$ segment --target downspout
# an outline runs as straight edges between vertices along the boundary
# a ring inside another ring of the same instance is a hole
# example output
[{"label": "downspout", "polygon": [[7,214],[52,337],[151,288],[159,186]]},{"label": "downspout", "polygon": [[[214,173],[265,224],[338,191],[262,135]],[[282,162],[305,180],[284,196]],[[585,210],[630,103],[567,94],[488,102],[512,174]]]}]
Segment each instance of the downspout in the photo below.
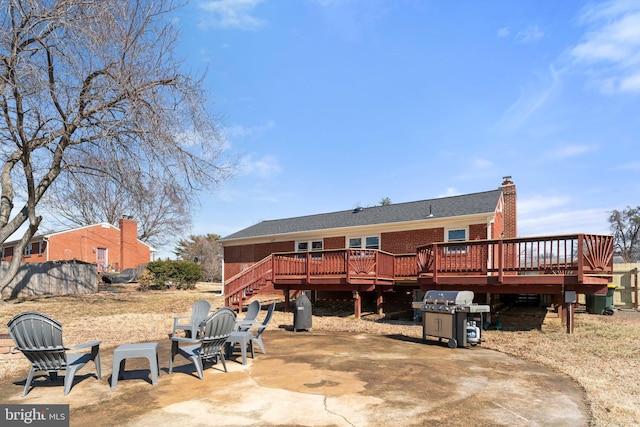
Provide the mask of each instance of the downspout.
[{"label": "downspout", "polygon": [[50,261],[49,256],[49,237],[47,236],[43,236],[43,241],[46,242],[46,261]]}]

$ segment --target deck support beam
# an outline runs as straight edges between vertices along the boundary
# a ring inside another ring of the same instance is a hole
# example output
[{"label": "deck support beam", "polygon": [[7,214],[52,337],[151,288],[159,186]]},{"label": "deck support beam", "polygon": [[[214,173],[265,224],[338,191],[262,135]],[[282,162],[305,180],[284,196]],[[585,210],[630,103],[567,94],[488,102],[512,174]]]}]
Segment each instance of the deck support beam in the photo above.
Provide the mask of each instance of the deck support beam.
[{"label": "deck support beam", "polygon": [[384,315],[383,306],[384,299],[383,298],[382,289],[378,288],[377,291],[377,299],[376,301],[377,313],[380,317]]},{"label": "deck support beam", "polygon": [[290,303],[290,290],[288,286],[283,290],[285,300],[284,303],[284,311],[287,312],[289,311]]},{"label": "deck support beam", "polygon": [[361,318],[361,297],[359,291],[355,290],[353,291],[354,305],[354,316],[357,320]]},{"label": "deck support beam", "polygon": [[570,334],[574,332],[574,304],[572,303],[567,303],[566,318],[567,333]]}]

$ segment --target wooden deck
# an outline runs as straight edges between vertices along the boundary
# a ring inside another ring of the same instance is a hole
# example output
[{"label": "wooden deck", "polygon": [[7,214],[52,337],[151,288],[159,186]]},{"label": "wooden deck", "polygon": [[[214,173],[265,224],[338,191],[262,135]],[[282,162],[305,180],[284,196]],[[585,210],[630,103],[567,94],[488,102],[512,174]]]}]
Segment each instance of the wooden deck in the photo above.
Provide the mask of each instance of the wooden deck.
[{"label": "wooden deck", "polygon": [[270,281],[276,289],[289,290],[376,291],[391,290],[398,286],[419,287],[423,289],[472,290],[477,293],[522,294],[547,294],[562,295],[566,291],[588,294],[605,294],[613,273],[613,236],[578,234],[572,235],[492,240],[481,240],[450,243],[433,243],[420,247],[415,254],[393,254],[377,250],[342,249],[308,252],[275,253],[225,282],[225,293],[228,305],[237,305]]},{"label": "wooden deck", "polygon": [[582,294],[605,294],[613,274],[613,236],[581,234],[555,236],[474,241],[468,241],[460,243],[435,243],[418,248],[417,257],[419,268],[418,284],[423,288],[460,290],[465,289],[480,293],[523,294],[562,294],[566,291],[575,291]]}]

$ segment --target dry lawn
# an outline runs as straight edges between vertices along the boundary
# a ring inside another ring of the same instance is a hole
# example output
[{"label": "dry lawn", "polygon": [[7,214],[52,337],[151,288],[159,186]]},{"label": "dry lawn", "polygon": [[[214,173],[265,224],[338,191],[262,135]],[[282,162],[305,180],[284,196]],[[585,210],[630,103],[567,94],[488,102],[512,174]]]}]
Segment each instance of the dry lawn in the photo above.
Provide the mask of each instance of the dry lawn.
[{"label": "dry lawn", "polygon": [[[548,366],[573,378],[583,387],[592,412],[594,426],[617,426],[640,425],[640,313],[619,311],[612,317],[576,313],[575,333],[569,336],[555,313],[549,313],[541,327],[528,330],[522,327],[515,331],[485,331],[483,347],[493,349]],[[138,292],[131,285],[119,288],[119,292],[100,292],[96,294],[59,297],[48,297],[8,302],[0,306],[0,319],[5,325],[16,314],[26,311],[41,311],[57,319],[63,324],[66,339],[73,338],[71,345],[94,339],[102,339],[102,347],[114,347],[123,342],[153,341],[166,338],[172,327],[174,316],[189,314],[191,305],[198,299],[207,298],[214,307],[224,305],[224,300],[205,285],[193,291],[160,291]],[[423,327],[407,322],[379,319],[372,314],[365,315],[363,320],[355,320],[348,310],[339,310],[331,313],[319,307],[313,307],[313,328],[317,330],[354,331],[375,334],[401,334],[413,337],[421,337]],[[6,383],[22,371],[28,370],[28,364],[24,358],[8,361],[0,359],[0,381]],[[292,314],[283,312],[281,303],[275,313],[270,328],[292,325]],[[281,295],[259,296],[264,305],[274,300],[282,302]]]}]

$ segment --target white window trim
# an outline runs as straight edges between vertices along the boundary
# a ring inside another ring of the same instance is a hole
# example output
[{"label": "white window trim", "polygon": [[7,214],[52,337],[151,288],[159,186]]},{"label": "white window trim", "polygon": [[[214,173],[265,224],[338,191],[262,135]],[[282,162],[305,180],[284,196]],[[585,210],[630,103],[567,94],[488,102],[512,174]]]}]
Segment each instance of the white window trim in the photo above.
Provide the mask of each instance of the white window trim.
[{"label": "white window trim", "polygon": [[[374,237],[378,239],[378,246],[377,250],[380,250],[381,246],[381,237],[378,233],[373,235],[356,235],[346,236],[345,241],[345,247],[348,249],[357,249],[366,250],[366,239]],[[350,244],[350,239],[355,239],[357,238],[361,239],[361,246],[358,248],[354,247],[350,247],[349,242]]]},{"label": "white window trim", "polygon": [[32,243],[28,243],[25,247],[23,251],[23,256],[26,257],[30,257],[32,254]]},{"label": "white window trim", "polygon": [[[295,252],[309,252],[320,251],[324,249],[324,243],[323,239],[312,239],[310,240],[301,240],[295,241]],[[299,244],[301,243],[306,243],[308,249],[306,250],[299,250]],[[317,242],[321,243],[322,247],[319,249],[313,249],[313,243],[317,243]]]},{"label": "white window trim", "polygon": [[[469,228],[466,226],[462,227],[453,227],[445,229],[445,242],[459,242],[457,241],[463,242],[468,240],[469,234]],[[460,240],[449,240],[449,231],[458,231],[463,229],[465,233],[464,239]],[[461,245],[462,250],[455,250],[448,246],[446,253],[466,253],[466,246]]]}]

